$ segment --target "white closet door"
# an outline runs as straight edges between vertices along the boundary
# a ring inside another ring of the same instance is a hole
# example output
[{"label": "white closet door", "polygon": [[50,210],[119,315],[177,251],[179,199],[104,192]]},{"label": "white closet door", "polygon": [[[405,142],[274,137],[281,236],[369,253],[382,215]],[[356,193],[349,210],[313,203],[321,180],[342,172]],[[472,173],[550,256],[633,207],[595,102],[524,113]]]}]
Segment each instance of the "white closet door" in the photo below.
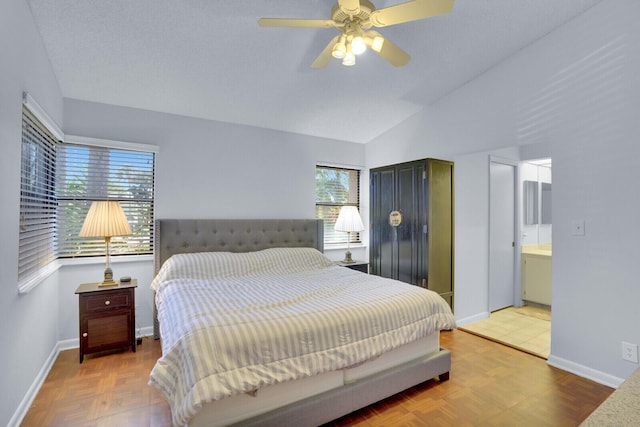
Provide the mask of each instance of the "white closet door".
[{"label": "white closet door", "polygon": [[490,248],[489,273],[489,311],[494,311],[514,304],[515,258],[515,176],[515,166],[501,163],[490,162],[490,233],[489,244]]}]

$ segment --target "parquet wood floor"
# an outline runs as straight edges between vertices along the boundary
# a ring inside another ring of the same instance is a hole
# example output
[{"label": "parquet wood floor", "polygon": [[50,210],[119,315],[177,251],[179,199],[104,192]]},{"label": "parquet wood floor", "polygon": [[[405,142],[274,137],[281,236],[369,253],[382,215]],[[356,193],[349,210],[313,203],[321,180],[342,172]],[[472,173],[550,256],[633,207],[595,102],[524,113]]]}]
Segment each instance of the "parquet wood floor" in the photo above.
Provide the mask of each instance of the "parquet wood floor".
[{"label": "parquet wood floor", "polygon": [[[545,360],[459,330],[442,332],[441,345],[452,351],[452,367],[450,380],[445,382],[430,381],[330,423],[330,427],[357,426],[576,426],[612,393],[613,389],[548,366]],[[147,385],[149,372],[161,353],[160,344],[149,336],[135,352],[120,352],[100,356],[88,354],[83,364],[78,364],[77,350],[63,351],[59,356],[21,425],[26,426],[93,426],[116,427],[171,426],[170,409],[160,393]]]}]

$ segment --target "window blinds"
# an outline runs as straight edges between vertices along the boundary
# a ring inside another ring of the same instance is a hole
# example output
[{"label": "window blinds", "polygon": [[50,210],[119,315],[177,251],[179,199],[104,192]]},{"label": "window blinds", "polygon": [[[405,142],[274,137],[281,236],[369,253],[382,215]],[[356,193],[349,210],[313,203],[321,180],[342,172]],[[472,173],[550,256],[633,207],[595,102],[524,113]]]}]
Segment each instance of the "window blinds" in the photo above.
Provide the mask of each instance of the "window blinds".
[{"label": "window blinds", "polygon": [[20,228],[19,233],[18,281],[21,286],[37,277],[42,269],[55,260],[57,251],[56,244],[56,209],[55,186],[55,165],[57,141],[52,134],[27,108],[23,107],[21,154]]},{"label": "window blinds", "polygon": [[[324,244],[347,243],[347,233],[334,231],[335,224],[342,206],[349,205],[359,207],[359,170],[322,166],[316,166],[316,218],[323,219],[324,227]],[[360,237],[359,233],[351,233],[351,242],[360,242]]]},{"label": "window blinds", "polygon": [[153,247],[154,181],[155,153],[95,146],[71,144],[61,144],[58,150],[57,192],[58,206],[58,257],[74,257],[104,255],[105,247],[104,239],[80,238],[78,235],[92,201],[97,200],[119,200],[133,231],[133,235],[120,238],[115,236],[111,241],[111,255],[115,256],[125,254],[151,254]]}]

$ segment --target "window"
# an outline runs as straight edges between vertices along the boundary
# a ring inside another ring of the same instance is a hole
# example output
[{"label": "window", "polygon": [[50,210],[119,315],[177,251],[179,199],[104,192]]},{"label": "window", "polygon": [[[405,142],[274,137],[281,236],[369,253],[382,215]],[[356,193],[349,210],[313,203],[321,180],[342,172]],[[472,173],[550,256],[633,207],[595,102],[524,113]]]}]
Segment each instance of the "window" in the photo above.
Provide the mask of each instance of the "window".
[{"label": "window", "polygon": [[55,164],[57,141],[53,135],[27,108],[23,106],[21,154],[21,178],[18,271],[18,280],[21,287],[38,278],[41,273],[56,257],[56,231]]},{"label": "window", "polygon": [[[342,206],[349,205],[359,207],[359,192],[360,170],[323,166],[316,166],[316,218],[324,220],[324,244],[347,243],[347,233],[334,231],[334,226]],[[360,233],[351,233],[351,243],[356,242],[360,242]]]},{"label": "window", "polygon": [[58,148],[57,169],[58,230],[58,257],[63,258],[104,255],[105,245],[104,239],[100,238],[91,239],[79,237],[79,233],[92,201],[97,200],[118,200],[122,207],[132,228],[133,235],[122,238],[114,237],[111,241],[111,255],[115,256],[125,254],[152,254],[153,244],[154,188],[154,153],[98,146],[62,143]]},{"label": "window", "polygon": [[70,143],[60,142],[65,137],[55,124],[26,93],[22,122],[20,217],[19,228],[18,281],[20,292],[27,292],[57,267],[56,259],[86,256],[104,256],[105,239],[85,239],[78,236],[91,202],[95,200],[119,200],[133,231],[133,236],[111,239],[112,255],[151,254],[153,249],[155,147],[138,144],[122,143],[111,141],[100,141],[100,146],[92,140],[80,138],[81,143]]}]

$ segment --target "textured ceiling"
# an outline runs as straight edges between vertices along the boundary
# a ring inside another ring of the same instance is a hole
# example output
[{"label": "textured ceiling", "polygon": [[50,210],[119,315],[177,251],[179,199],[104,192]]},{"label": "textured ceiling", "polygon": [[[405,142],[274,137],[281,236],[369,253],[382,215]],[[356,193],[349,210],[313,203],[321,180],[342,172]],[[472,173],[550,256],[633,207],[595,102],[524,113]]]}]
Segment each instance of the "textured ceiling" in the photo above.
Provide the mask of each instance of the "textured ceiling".
[{"label": "textured ceiling", "polygon": [[[336,29],[278,28],[260,28],[256,22],[259,17],[329,18],[333,0],[212,1],[207,0],[26,0],[30,6],[65,97],[189,116],[361,143],[368,142],[600,1],[592,0],[456,0],[451,14],[379,29],[381,33],[412,56],[410,63],[397,69],[369,51],[358,57],[356,66],[346,67],[334,59],[326,69],[314,70],[309,66],[336,33]],[[402,2],[373,0],[378,9]]]}]

